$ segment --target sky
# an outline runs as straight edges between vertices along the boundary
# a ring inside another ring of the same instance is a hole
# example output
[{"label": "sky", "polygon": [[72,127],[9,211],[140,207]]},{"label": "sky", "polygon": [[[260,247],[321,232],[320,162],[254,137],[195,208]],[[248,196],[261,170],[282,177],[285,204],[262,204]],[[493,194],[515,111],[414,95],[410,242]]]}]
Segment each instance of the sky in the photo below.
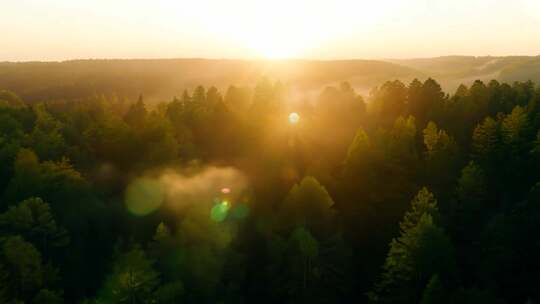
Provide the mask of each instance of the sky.
[{"label": "sky", "polygon": [[248,0],[156,0],[150,1],[128,0],[0,0],[0,61],[61,60],[99,58],[233,58],[237,59],[274,58],[337,59],[365,58],[370,59],[434,57],[448,55],[498,56],[505,55],[540,55],[540,0],[378,0],[374,1],[352,0],[274,0],[270,1]]}]

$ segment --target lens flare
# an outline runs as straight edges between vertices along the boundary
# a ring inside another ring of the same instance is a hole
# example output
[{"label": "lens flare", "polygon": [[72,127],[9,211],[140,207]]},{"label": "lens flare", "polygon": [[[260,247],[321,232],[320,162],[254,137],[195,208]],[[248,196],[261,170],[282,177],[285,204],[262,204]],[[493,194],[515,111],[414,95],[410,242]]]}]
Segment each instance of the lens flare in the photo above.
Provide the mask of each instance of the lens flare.
[{"label": "lens flare", "polygon": [[295,112],[293,112],[289,114],[288,119],[291,124],[297,124],[299,122],[300,118],[299,114]]},{"label": "lens flare", "polygon": [[221,189],[221,192],[224,194],[229,194],[231,192],[230,188],[226,187],[225,187]]},{"label": "lens flare", "polygon": [[125,192],[125,203],[128,210],[133,214],[139,216],[147,215],[153,212],[159,208],[163,202],[164,198],[164,190],[162,185],[159,181],[149,178],[139,178],[130,183]]},{"label": "lens flare", "polygon": [[213,206],[210,216],[213,221],[218,222],[222,222],[226,219],[228,212],[230,208],[230,205],[228,201],[222,201],[222,202]]}]

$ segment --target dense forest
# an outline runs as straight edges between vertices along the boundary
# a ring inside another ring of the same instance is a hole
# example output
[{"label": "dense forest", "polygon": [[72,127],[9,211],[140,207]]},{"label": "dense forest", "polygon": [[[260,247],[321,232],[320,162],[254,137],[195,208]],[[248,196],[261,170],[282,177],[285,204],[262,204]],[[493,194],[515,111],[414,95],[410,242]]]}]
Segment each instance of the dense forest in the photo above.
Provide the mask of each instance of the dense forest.
[{"label": "dense forest", "polygon": [[540,89],[531,81],[508,83],[476,81],[447,95],[436,80],[388,81],[361,95],[347,82],[322,88],[317,96],[293,101],[288,84],[262,77],[252,85],[219,88],[199,86],[162,102],[149,102],[140,91],[74,95],[74,86],[58,96],[46,96],[46,90],[26,99],[24,83],[0,91],[0,303],[474,303],[534,303],[539,301],[540,243],[535,239],[540,232]]},{"label": "dense forest", "polygon": [[322,88],[329,85],[337,86],[342,82],[348,82],[359,93],[367,95],[372,88],[390,79],[410,83],[414,78],[423,79],[431,77],[437,80],[445,92],[454,92],[462,83],[470,87],[476,79],[488,83],[492,78],[500,82],[529,81],[540,83],[540,56],[443,56],[434,58],[367,60],[359,59],[337,60],[311,60],[287,59],[266,61],[262,60],[204,59],[111,59],[73,60],[57,62],[0,62],[0,88],[14,92],[28,103],[65,99],[91,97],[96,94],[115,95],[136,99],[140,93],[145,97],[146,104],[169,99],[175,95],[180,95],[184,89],[193,90],[196,86],[215,87],[224,93],[230,85],[245,87],[254,87],[260,78],[267,77],[287,83],[290,91],[295,91],[300,94],[309,94],[312,100]]}]

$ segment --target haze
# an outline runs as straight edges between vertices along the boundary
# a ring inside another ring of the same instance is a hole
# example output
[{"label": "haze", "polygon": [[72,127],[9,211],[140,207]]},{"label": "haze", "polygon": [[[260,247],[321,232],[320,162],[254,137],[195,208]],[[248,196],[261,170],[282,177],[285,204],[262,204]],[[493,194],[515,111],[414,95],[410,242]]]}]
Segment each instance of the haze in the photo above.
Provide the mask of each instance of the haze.
[{"label": "haze", "polygon": [[222,1],[211,0],[191,1],[127,1],[25,0],[3,2],[0,23],[0,33],[3,37],[0,49],[0,61],[59,60],[86,58],[176,58],[180,57],[215,58],[299,58],[316,59],[428,57],[453,54],[468,55],[538,55],[540,48],[540,27],[540,3],[535,0],[502,1],[488,0],[429,1],[425,0],[405,1],[390,0],[370,1],[307,1],[250,1],[244,0]]}]

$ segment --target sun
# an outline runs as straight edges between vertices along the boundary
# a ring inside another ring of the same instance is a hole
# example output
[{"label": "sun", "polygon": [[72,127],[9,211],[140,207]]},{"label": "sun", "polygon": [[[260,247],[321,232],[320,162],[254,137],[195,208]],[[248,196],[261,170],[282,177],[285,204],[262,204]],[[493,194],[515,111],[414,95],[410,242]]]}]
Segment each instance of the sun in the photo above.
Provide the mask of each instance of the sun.
[{"label": "sun", "polygon": [[266,24],[256,24],[250,29],[235,32],[237,42],[241,45],[243,45],[249,49],[254,56],[269,59],[283,59],[302,56],[306,49],[314,44],[314,37],[307,36],[298,31],[288,28],[284,25]]},{"label": "sun", "polygon": [[292,45],[288,43],[282,39],[273,39],[269,41],[261,41],[255,40],[246,42],[249,46],[255,53],[255,55],[268,59],[285,59],[297,56],[299,51]]},{"label": "sun", "polygon": [[295,52],[291,49],[287,49],[287,46],[275,44],[273,45],[260,45],[254,48],[255,51],[261,56],[267,59],[283,59],[290,58],[295,56]]},{"label": "sun", "polygon": [[[371,40],[380,41],[379,32],[384,21],[399,21],[403,10],[409,8],[407,1],[393,0],[365,1],[339,0],[333,1],[311,0],[276,0],[272,1],[252,0],[213,1],[210,6],[207,0],[195,1],[157,1],[167,3],[162,5],[164,28],[169,26],[168,20],[180,20],[170,24],[175,33],[197,43],[190,46],[185,39],[178,38],[183,47],[197,50],[199,45],[218,47],[207,51],[223,53],[229,56],[253,59],[311,59],[331,56],[341,56],[342,52],[352,47],[361,51],[363,49],[362,44]],[[536,0],[518,0],[532,3]],[[331,50],[336,50],[336,54],[332,55]],[[189,23],[190,28],[183,28]],[[366,48],[372,49],[368,44]]]},{"label": "sun", "polygon": [[[310,51],[323,44],[327,36],[329,26],[320,22],[319,14],[307,13],[305,9],[313,9],[313,5],[308,1],[302,1],[298,3],[294,1],[280,0],[263,4],[245,1],[242,14],[235,14],[235,18],[228,18],[217,23],[209,25],[216,34],[227,41],[230,45],[234,45],[246,51],[249,56],[270,59],[282,59],[306,57]],[[218,20],[224,17],[220,16]]]}]

